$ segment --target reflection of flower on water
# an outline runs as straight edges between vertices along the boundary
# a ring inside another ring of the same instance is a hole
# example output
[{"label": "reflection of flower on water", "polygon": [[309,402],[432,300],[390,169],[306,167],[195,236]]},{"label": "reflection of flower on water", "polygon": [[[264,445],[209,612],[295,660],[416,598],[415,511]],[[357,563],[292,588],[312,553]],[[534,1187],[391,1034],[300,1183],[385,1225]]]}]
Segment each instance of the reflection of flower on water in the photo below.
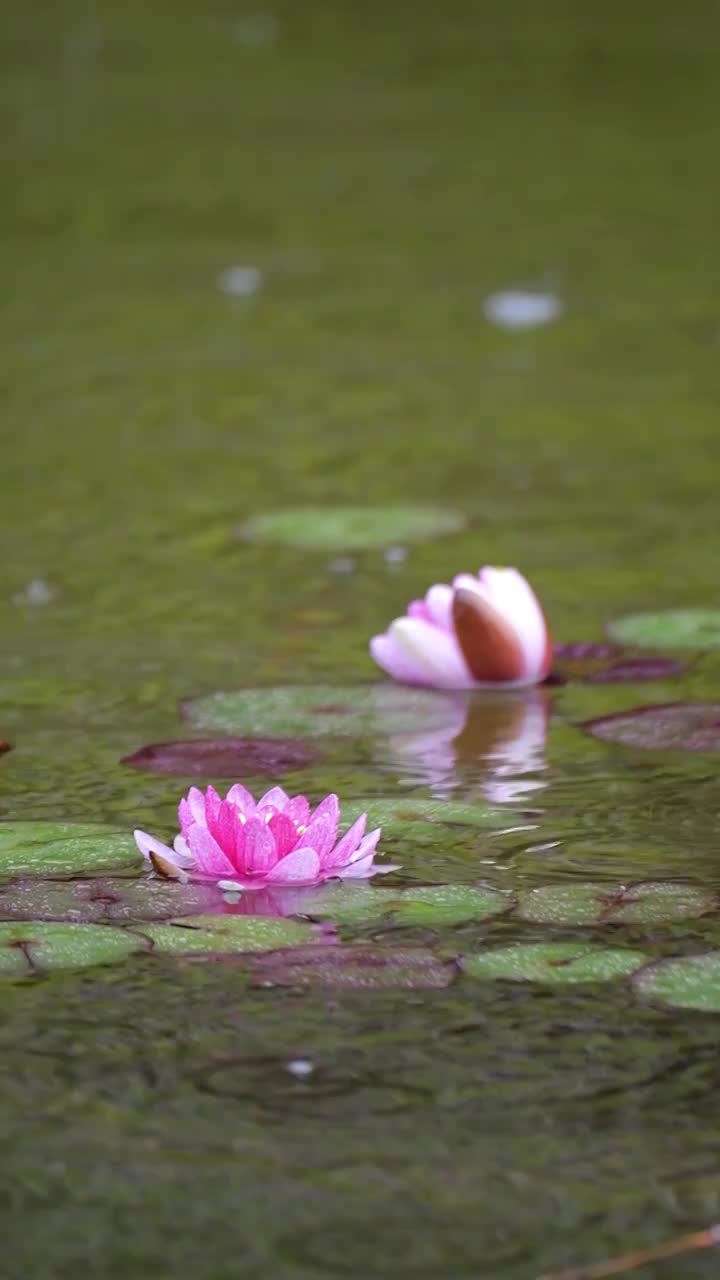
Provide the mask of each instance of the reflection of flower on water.
[{"label": "reflection of flower on water", "polygon": [[547,690],[487,693],[480,694],[438,691],[424,694],[423,704],[414,708],[414,715],[403,724],[402,710],[397,704],[399,691],[386,686],[377,686],[373,691],[373,705],[379,722],[386,726],[385,749],[380,752],[392,767],[404,770],[400,781],[405,785],[428,785],[438,797],[447,795],[469,780],[480,775],[483,795],[490,803],[509,803],[523,798],[546,785],[540,775],[547,767],[544,751],[552,698]]}]

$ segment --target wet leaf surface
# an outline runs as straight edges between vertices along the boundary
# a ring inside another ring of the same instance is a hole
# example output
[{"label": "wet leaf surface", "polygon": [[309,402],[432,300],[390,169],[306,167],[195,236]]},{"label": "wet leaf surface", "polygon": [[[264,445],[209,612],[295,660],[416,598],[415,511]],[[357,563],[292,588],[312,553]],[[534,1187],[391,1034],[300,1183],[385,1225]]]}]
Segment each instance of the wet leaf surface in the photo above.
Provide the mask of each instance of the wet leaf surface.
[{"label": "wet leaf surface", "polygon": [[604,643],[581,642],[574,644],[559,645],[555,647],[555,660],[550,682],[563,683],[578,681],[594,684],[625,683],[662,680],[683,674],[686,668],[678,659],[656,655],[627,654],[620,645]]},{"label": "wet leaf surface", "polygon": [[484,830],[497,830],[507,826],[512,821],[507,813],[480,803],[428,800],[423,798],[399,800],[371,799],[343,806],[343,819],[352,822],[361,812],[367,812],[369,829],[382,827],[382,841],[391,840],[420,845],[434,842],[442,837],[443,829],[456,826]]},{"label": "wet leaf surface", "polygon": [[148,745],[120,760],[124,765],[152,773],[167,775],[235,778],[266,774],[271,776],[309,766],[319,759],[319,751],[302,740],[270,737],[229,737],[167,742]]},{"label": "wet leaf surface", "polygon": [[720,949],[703,953],[671,958],[649,963],[634,975],[632,981],[633,990],[642,999],[672,1007],[711,1012],[720,1012]]},{"label": "wet leaf surface", "polygon": [[363,990],[443,988],[449,985],[457,975],[456,962],[437,957],[430,951],[419,949],[388,948],[352,945],[327,948],[309,947],[281,955],[268,955],[252,963],[255,984],[264,986],[323,987]]},{"label": "wet leaf surface", "polygon": [[63,969],[77,969],[122,961],[135,951],[144,949],[148,946],[139,935],[121,929],[97,925],[62,923],[28,923],[0,923],[0,977],[20,977]]},{"label": "wet leaf surface", "polygon": [[720,751],[720,703],[700,702],[652,704],[582,722],[579,727],[598,739],[644,750],[675,750],[693,752]]},{"label": "wet leaf surface", "polygon": [[131,834],[101,824],[40,822],[0,822],[0,877],[29,876],[58,876],[119,870],[142,866],[142,861]]},{"label": "wet leaf surface", "polygon": [[611,640],[627,645],[636,645],[641,647],[674,649],[681,648],[704,650],[720,648],[720,610],[708,609],[679,609],[628,615],[610,622],[606,629]]},{"label": "wet leaf surface", "polygon": [[204,913],[195,916],[183,917],[167,924],[152,924],[142,928],[142,936],[151,941],[154,951],[171,954],[210,953],[239,953],[270,950],[285,947],[294,947],[317,940],[317,929],[309,924],[290,919],[241,915],[217,915]]},{"label": "wet leaf surface", "polygon": [[467,975],[476,978],[549,983],[555,985],[606,981],[625,976],[647,962],[647,956],[639,951],[603,948],[575,942],[519,943],[491,949],[461,958],[461,968]]},{"label": "wet leaf surface", "polygon": [[520,894],[516,915],[525,921],[557,925],[587,925],[660,924],[698,917],[717,909],[717,896],[710,891],[673,882],[649,881],[630,885],[596,882],[563,884],[542,886]]},{"label": "wet leaf surface", "polygon": [[201,912],[222,913],[228,909],[221,891],[212,885],[190,883],[182,885],[159,880],[145,875],[139,878],[101,877],[63,881],[34,878],[16,880],[0,886],[0,920],[52,920],[82,923],[123,922],[170,919],[184,914],[193,915]]},{"label": "wet leaf surface", "polygon": [[478,921],[491,918],[509,911],[513,904],[513,896],[490,887],[476,887],[468,885],[439,885],[407,889],[394,896],[392,914],[396,923],[408,925],[450,926],[474,920]]},{"label": "wet leaf surface", "polygon": [[457,532],[464,527],[465,519],[461,513],[443,508],[398,505],[382,507],[320,507],[292,508],[261,514],[250,519],[236,531],[239,538],[256,542],[277,543],[298,547],[325,550],[356,550],[385,547]]}]

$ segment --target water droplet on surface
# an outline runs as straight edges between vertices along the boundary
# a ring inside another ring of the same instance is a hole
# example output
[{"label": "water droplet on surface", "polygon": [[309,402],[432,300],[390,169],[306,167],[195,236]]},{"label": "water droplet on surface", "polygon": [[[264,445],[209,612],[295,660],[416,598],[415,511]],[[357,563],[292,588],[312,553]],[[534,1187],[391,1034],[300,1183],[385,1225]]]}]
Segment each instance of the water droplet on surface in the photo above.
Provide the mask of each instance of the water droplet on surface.
[{"label": "water droplet on surface", "polygon": [[314,1072],[314,1067],[313,1063],[305,1059],[296,1059],[288,1062],[286,1066],[289,1073],[299,1079],[304,1079],[310,1076]]},{"label": "water droplet on surface", "polygon": [[384,550],[384,559],[386,563],[391,564],[401,563],[405,561],[408,555],[407,548],[400,546],[390,546]]},{"label": "water droplet on surface", "polygon": [[490,322],[502,328],[516,330],[540,326],[558,319],[563,310],[563,304],[555,294],[529,292],[518,290],[508,290],[489,295],[484,301],[483,310],[486,317]]},{"label": "water droplet on surface", "polygon": [[225,269],[218,278],[218,285],[222,292],[232,296],[241,297],[251,297],[259,291],[262,283],[262,272],[255,266],[232,266]]}]

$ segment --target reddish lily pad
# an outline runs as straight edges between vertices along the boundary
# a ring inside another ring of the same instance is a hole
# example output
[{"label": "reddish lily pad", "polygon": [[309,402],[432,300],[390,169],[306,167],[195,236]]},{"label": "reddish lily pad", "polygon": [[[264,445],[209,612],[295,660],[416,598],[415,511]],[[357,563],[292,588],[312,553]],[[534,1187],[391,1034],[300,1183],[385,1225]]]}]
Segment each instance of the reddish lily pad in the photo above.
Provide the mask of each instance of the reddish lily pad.
[{"label": "reddish lily pad", "polygon": [[720,949],[703,953],[671,958],[649,963],[634,974],[632,981],[633,990],[642,999],[676,1008],[681,1008],[709,1012],[720,1012]]},{"label": "reddish lily pad", "polygon": [[710,650],[720,648],[720,609],[679,609],[628,615],[608,623],[607,632],[611,639],[625,645],[654,648]]},{"label": "reddish lily pad", "polygon": [[121,764],[152,773],[167,775],[235,778],[266,774],[270,776],[306,767],[316,762],[319,756],[317,749],[300,739],[249,736],[175,741],[150,744],[123,758]]},{"label": "reddish lily pad", "polygon": [[684,664],[673,658],[656,655],[626,655],[620,646],[607,643],[582,642],[575,644],[559,645],[555,647],[555,665],[552,674],[556,682],[581,681],[587,683],[625,683],[663,680],[683,673],[687,669]]},{"label": "reddish lily pad", "polygon": [[282,955],[269,954],[253,962],[254,984],[263,986],[324,987],[363,990],[443,988],[449,985],[458,972],[454,961],[438,957],[429,950],[417,949],[383,948],[374,946],[347,945],[330,947],[307,947]]},{"label": "reddish lily pad", "polygon": [[4,754],[12,750],[12,744],[5,739],[0,737],[0,754]]},{"label": "reddish lily pad", "polygon": [[717,909],[717,896],[708,890],[674,882],[648,881],[628,885],[593,882],[542,886],[520,894],[517,915],[525,921],[555,925],[579,925],[590,926],[645,924],[649,925],[662,924],[698,917]]},{"label": "reddish lily pad", "polygon": [[582,722],[579,727],[598,739],[644,750],[677,750],[695,752],[720,751],[720,703],[687,702],[642,705],[630,710]]},{"label": "reddish lily pad", "polygon": [[21,923],[0,923],[0,978],[26,977],[60,969],[77,969],[125,960],[131,953],[147,947],[147,943],[136,934],[108,926],[62,923],[40,923],[28,921]]},{"label": "reddish lily pad", "polygon": [[114,871],[141,866],[142,862],[131,833],[99,824],[37,821],[33,822],[0,822],[0,878],[19,876],[62,876]]},{"label": "reddish lily pad", "polygon": [[587,677],[587,683],[626,683],[664,680],[684,674],[686,665],[672,658],[640,656],[632,658],[628,658],[600,669]]},{"label": "reddish lily pad", "polygon": [[473,978],[539,982],[557,985],[607,981],[626,976],[647,962],[647,956],[642,952],[624,949],[607,949],[574,942],[551,943],[519,943],[487,950],[462,959],[461,966],[464,972]]},{"label": "reddish lily pad", "polygon": [[151,924],[142,928],[142,936],[150,942],[154,951],[171,954],[214,953],[241,953],[272,950],[284,947],[294,947],[317,940],[317,930],[314,926],[295,920],[265,916],[231,915],[216,915],[204,913],[196,916],[183,917],[165,924]]},{"label": "reddish lily pad", "polygon": [[0,920],[50,920],[80,923],[128,922],[150,920],[166,920],[186,914],[195,915],[201,912],[222,913],[228,910],[226,900],[216,886],[196,883],[182,885],[144,876],[138,878],[104,877],[68,880],[19,879],[0,886]]}]

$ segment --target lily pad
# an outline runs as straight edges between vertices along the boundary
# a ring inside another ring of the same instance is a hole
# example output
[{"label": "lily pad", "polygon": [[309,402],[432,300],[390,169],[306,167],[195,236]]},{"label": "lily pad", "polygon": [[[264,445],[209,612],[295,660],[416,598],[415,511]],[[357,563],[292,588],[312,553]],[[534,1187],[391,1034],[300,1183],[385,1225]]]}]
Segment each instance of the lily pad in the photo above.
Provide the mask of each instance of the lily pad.
[{"label": "lily pad", "polygon": [[214,730],[222,733],[284,735],[303,738],[323,738],[339,736],[374,736],[382,732],[409,734],[421,732],[436,723],[439,700],[436,691],[380,683],[348,686],[316,685],[293,685],[215,693],[182,703],[182,715],[196,728]]},{"label": "lily pad", "polygon": [[629,683],[647,681],[659,681],[669,679],[684,674],[687,668],[684,664],[673,658],[659,657],[640,656],[632,658],[628,658],[600,669],[587,676],[586,681],[593,684],[608,683]]},{"label": "lily pad", "polygon": [[262,986],[325,987],[357,990],[442,988],[448,986],[457,975],[455,961],[441,958],[426,949],[383,948],[374,946],[349,945],[330,947],[308,947],[282,955],[270,954],[252,963],[255,983]]},{"label": "lily pad", "polygon": [[15,880],[0,886],[0,920],[53,920],[80,923],[128,922],[170,919],[184,914],[194,915],[200,912],[223,913],[229,909],[221,892],[213,885],[194,883],[182,885],[144,876],[139,878],[105,877],[98,876],[90,879],[44,880],[36,877]]},{"label": "lily pad", "polygon": [[657,925],[698,917],[718,908],[716,895],[707,890],[674,882],[648,881],[628,885],[598,882],[579,883],[542,886],[520,894],[517,915],[525,921],[557,925],[585,925],[589,926],[642,924]]},{"label": "lily pad", "polygon": [[606,643],[581,642],[555,646],[555,664],[551,679],[556,683],[566,683],[570,681],[581,681],[587,683],[625,683],[662,680],[682,674],[686,666],[676,659],[657,655],[625,655],[621,646]]},{"label": "lily pad", "polygon": [[101,824],[38,822],[0,822],[0,877],[27,876],[63,876],[87,873],[115,871],[141,865],[142,861],[131,834]]},{"label": "lily pad", "polygon": [[165,924],[152,924],[142,928],[142,936],[151,942],[154,951],[172,954],[213,953],[239,953],[272,950],[306,944],[317,940],[317,930],[311,925],[299,921],[264,916],[232,915],[217,916],[205,913],[196,916],[182,917]]},{"label": "lily pad", "polygon": [[393,893],[376,889],[365,881],[347,882],[336,880],[314,888],[285,889],[281,891],[283,914],[302,915],[339,924],[361,924],[375,920],[387,913],[396,898]]},{"label": "lily pad", "polygon": [[465,973],[474,978],[540,982],[556,985],[591,982],[602,982],[626,976],[647,962],[648,957],[642,952],[623,949],[606,949],[573,942],[516,944],[490,949],[461,959],[461,967]]},{"label": "lily pad", "polygon": [[643,999],[673,1007],[720,1013],[720,949],[704,953],[672,958],[653,962],[640,969],[633,977],[632,984],[635,993]]},{"label": "lily pad", "polygon": [[720,703],[686,702],[674,702],[641,706],[629,710],[582,722],[579,727],[598,739],[640,749],[653,750],[677,750],[695,752],[720,751]]},{"label": "lily pad", "polygon": [[446,837],[449,827],[465,827],[477,830],[499,830],[508,826],[510,820],[506,813],[483,804],[446,800],[431,800],[423,798],[409,798],[401,800],[372,799],[343,806],[343,819],[352,822],[363,812],[368,812],[368,823],[373,827],[381,826],[383,839],[419,845],[432,844]]},{"label": "lily pad", "polygon": [[393,895],[392,914],[397,923],[405,925],[450,926],[467,922],[488,919],[508,911],[514,903],[511,895],[490,887],[465,885],[439,885],[410,888]]},{"label": "lily pad", "polygon": [[61,923],[40,923],[28,921],[24,923],[0,923],[0,977],[21,977],[61,969],[76,969],[122,961],[135,952],[148,946],[139,935],[108,926]]},{"label": "lily pad", "polygon": [[611,639],[622,644],[651,648],[686,649],[706,650],[720,648],[720,609],[679,609],[674,610],[633,614],[611,621],[606,629]]},{"label": "lily pad", "polygon": [[318,751],[303,740],[271,737],[228,737],[179,741],[150,744],[120,760],[123,765],[153,773],[167,775],[235,778],[267,774],[271,776],[306,767],[316,762],[319,756]]},{"label": "lily pad", "polygon": [[398,505],[394,506],[359,506],[290,508],[258,515],[245,522],[236,532],[241,539],[264,543],[277,543],[303,548],[327,550],[355,550],[386,547],[401,543],[433,538],[461,530],[467,522],[460,512],[429,506]]}]

